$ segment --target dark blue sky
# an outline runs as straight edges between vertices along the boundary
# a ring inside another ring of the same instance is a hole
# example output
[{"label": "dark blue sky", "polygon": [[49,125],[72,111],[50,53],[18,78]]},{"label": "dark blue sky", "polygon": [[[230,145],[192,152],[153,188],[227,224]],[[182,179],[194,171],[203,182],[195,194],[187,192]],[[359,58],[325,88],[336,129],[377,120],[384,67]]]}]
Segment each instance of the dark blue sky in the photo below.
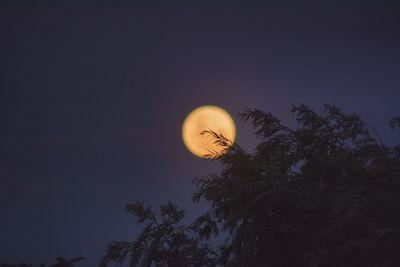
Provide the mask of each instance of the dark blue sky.
[{"label": "dark blue sky", "polygon": [[223,107],[233,115],[238,127],[238,142],[250,150],[255,141],[249,126],[239,121],[237,114],[247,106],[271,111],[286,123],[295,125],[289,111],[292,103],[302,102],[320,110],[324,103],[336,104],[349,112],[356,112],[377,128],[386,143],[399,142],[399,133],[390,131],[386,124],[392,115],[400,115],[400,6],[394,2],[370,1],[341,5],[318,1],[303,5],[292,3],[253,5],[238,1],[212,4],[103,4],[96,7],[61,4],[20,6],[0,4],[0,261],[51,262],[57,256],[88,256],[85,266],[95,266],[110,240],[131,239],[139,228],[123,210],[127,203],[142,200],[156,206],[170,199],[194,214],[203,208],[194,206],[189,199],[194,190],[191,179],[217,171],[219,166],[191,156],[181,141],[181,125],[186,115],[197,106],[211,104]]}]

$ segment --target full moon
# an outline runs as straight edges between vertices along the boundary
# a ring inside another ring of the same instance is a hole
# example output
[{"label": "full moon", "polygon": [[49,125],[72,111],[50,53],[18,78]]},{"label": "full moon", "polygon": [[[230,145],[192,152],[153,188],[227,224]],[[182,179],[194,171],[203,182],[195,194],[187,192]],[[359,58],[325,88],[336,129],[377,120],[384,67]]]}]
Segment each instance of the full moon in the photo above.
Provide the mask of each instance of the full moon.
[{"label": "full moon", "polygon": [[221,134],[233,142],[236,134],[236,130],[234,122],[231,116],[224,110],[216,106],[202,106],[192,111],[186,118],[183,124],[182,131],[183,142],[191,153],[199,157],[204,157],[212,151],[219,153],[221,153],[224,148],[213,143],[215,141],[214,137],[207,135],[202,135],[201,132],[205,130],[211,130],[219,134]]}]

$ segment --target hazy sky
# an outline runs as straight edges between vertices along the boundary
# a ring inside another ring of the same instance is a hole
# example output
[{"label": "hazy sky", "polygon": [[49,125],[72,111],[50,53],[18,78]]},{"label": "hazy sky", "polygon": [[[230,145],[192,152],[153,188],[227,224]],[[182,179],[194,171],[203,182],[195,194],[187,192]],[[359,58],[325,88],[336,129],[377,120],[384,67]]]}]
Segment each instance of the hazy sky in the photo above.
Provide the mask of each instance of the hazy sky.
[{"label": "hazy sky", "polygon": [[400,115],[400,6],[393,1],[362,1],[350,5],[315,1],[302,5],[288,1],[277,4],[250,5],[248,1],[211,1],[201,4],[174,3],[164,4],[125,4],[119,1],[112,5],[102,4],[98,6],[63,4],[17,6],[11,2],[0,5],[0,262],[51,262],[57,256],[85,256],[89,259],[81,266],[95,266],[110,240],[131,239],[139,228],[123,210],[127,203],[141,200],[156,206],[170,199],[195,214],[203,207],[193,207],[190,198],[195,189],[191,182],[194,177],[206,175],[218,169],[218,165],[192,156],[185,148],[181,140],[181,126],[186,115],[197,106],[208,104],[221,106],[233,115],[238,127],[238,142],[249,150],[255,142],[250,127],[239,120],[237,114],[247,106],[270,111],[290,125],[295,125],[289,111],[292,103],[302,102],[320,110],[324,103],[336,104],[348,112],[356,112],[377,128],[386,143],[399,142],[399,132],[393,132],[385,125],[392,115]]}]

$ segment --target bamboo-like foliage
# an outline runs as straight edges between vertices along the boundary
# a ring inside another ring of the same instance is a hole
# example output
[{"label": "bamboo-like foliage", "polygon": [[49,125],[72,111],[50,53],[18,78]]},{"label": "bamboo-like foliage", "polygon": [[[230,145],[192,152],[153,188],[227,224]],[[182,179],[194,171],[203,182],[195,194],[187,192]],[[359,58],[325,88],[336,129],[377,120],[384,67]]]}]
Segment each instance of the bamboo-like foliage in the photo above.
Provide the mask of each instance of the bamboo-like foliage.
[{"label": "bamboo-like foliage", "polygon": [[158,219],[150,207],[146,207],[142,202],[127,205],[127,212],[133,215],[140,224],[146,224],[141,233],[136,240],[131,242],[123,241],[112,242],[108,247],[106,254],[102,259],[99,266],[104,267],[108,266],[113,262],[121,266],[124,262],[129,261],[129,266],[174,266],[178,267],[203,266],[214,266],[215,258],[216,254],[211,247],[200,238],[200,228],[193,225],[187,226],[180,223],[184,217],[185,211],[179,209],[170,202],[160,207],[160,215]]},{"label": "bamboo-like foliage", "polygon": [[[252,122],[259,143],[253,153],[246,152],[237,144],[233,144],[223,136],[210,130],[203,133],[214,136],[216,143],[224,147],[223,153],[210,153],[208,157],[222,163],[222,172],[194,180],[199,188],[192,198],[196,202],[205,199],[210,205],[210,209],[190,225],[178,224],[185,214],[170,203],[161,208],[161,219],[157,219],[149,207],[144,207],[143,202],[128,206],[128,211],[137,217],[139,223],[148,223],[134,242],[115,242],[111,244],[101,263],[101,267],[109,266],[111,260],[120,264],[130,256],[130,266],[274,266],[400,266],[400,145],[390,146],[384,144],[376,130],[356,114],[345,114],[336,106],[326,105],[324,114],[319,114],[305,105],[297,105],[291,109],[297,121],[297,127],[293,128],[284,125],[270,113],[248,108],[241,116],[243,120]],[[222,232],[228,233],[228,237],[215,253],[207,243],[211,236],[218,235]],[[400,118],[393,118],[389,123],[394,129],[400,126]]]}]

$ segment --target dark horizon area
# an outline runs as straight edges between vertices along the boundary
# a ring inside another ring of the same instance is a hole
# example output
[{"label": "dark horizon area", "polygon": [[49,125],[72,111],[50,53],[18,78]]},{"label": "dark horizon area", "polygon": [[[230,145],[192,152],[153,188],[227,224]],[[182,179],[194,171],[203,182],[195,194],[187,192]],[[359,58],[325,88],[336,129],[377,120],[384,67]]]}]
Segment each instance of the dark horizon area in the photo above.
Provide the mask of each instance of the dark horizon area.
[{"label": "dark horizon area", "polygon": [[232,115],[237,127],[237,142],[247,150],[252,150],[256,142],[251,126],[239,119],[238,113],[249,107],[271,112],[287,124],[296,125],[289,111],[292,104],[303,103],[321,111],[325,103],[336,105],[349,113],[356,112],[377,130],[385,143],[392,144],[399,141],[398,132],[391,130],[387,123],[391,117],[400,115],[400,4],[394,1],[373,1],[344,3],[315,1],[304,4],[288,1],[279,4],[261,3],[252,5],[243,1],[223,1],[192,4],[175,2],[170,4],[137,2],[129,3],[73,4],[60,2],[41,4],[17,4],[5,1],[0,4],[0,136],[0,262],[52,263],[57,256],[69,257],[82,256],[88,257],[80,266],[96,266],[110,240],[130,239],[142,229],[124,211],[126,204],[141,200],[155,207],[170,200],[188,211],[190,219],[206,208],[206,204],[195,205],[190,200],[194,191],[193,178],[210,174],[220,170],[219,164],[194,157],[184,146],[181,135],[182,122],[191,110],[199,106],[210,104],[222,107]]}]

